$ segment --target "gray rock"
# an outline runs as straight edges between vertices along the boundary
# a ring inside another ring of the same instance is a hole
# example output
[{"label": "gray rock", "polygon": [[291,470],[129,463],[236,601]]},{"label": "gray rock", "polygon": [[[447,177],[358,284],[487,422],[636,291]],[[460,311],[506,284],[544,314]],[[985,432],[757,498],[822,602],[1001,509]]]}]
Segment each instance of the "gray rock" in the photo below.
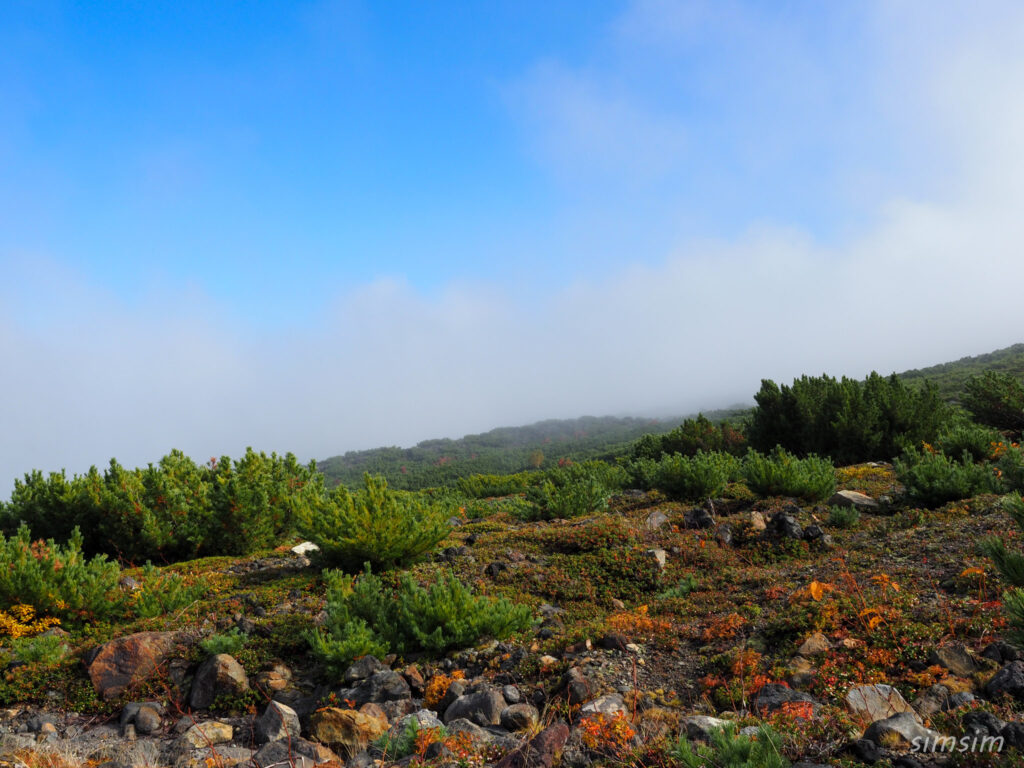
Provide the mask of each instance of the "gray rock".
[{"label": "gray rock", "polygon": [[611,717],[620,713],[626,714],[627,710],[622,696],[618,694],[610,694],[602,696],[584,704],[581,708],[580,712],[581,716],[597,714],[601,714]]},{"label": "gray rock", "polygon": [[421,730],[426,729],[443,727],[443,723],[437,716],[435,712],[425,709],[421,709],[396,720],[389,730],[388,734],[388,738],[393,741],[399,738],[409,726],[411,722],[415,721]]},{"label": "gray rock", "polygon": [[387,669],[370,674],[366,679],[358,682],[353,688],[341,689],[338,693],[338,699],[351,699],[358,705],[369,703],[380,703],[410,699],[412,695],[408,681],[400,673]]},{"label": "gray rock", "polygon": [[730,722],[722,719],[700,715],[690,716],[685,718],[684,723],[687,737],[692,740],[708,741],[713,733],[724,728]]},{"label": "gray rock", "polygon": [[264,743],[295,738],[302,732],[298,715],[291,707],[276,701],[271,701],[263,713],[254,723],[255,736],[258,743]]},{"label": "gray rock", "polygon": [[684,526],[688,529],[709,529],[715,526],[715,520],[711,511],[705,507],[698,507],[687,510],[684,514]]},{"label": "gray rock", "polygon": [[874,499],[862,493],[849,490],[843,490],[835,493],[828,501],[829,506],[852,507],[859,510],[871,512],[879,510],[879,503]]},{"label": "gray rock", "polygon": [[812,704],[812,711],[817,711],[821,704],[810,695],[790,688],[784,685],[776,683],[769,683],[758,690],[752,702],[754,711],[762,715],[776,711],[784,704],[792,702],[808,702]]},{"label": "gray rock", "polygon": [[502,687],[502,696],[509,705],[517,704],[522,701],[522,695],[519,689],[513,685],[506,685]]},{"label": "gray rock", "polygon": [[444,722],[447,724],[455,720],[463,718],[482,726],[499,724],[501,712],[507,705],[499,691],[493,689],[461,696],[452,703],[444,712]]},{"label": "gray rock", "polygon": [[765,534],[770,537],[778,538],[803,539],[803,529],[798,522],[793,514],[785,510],[781,510],[772,515],[767,524]]},{"label": "gray rock", "polygon": [[195,675],[190,696],[190,706],[194,709],[205,709],[212,705],[218,696],[240,694],[249,690],[248,678],[240,664],[230,654],[218,654],[209,658],[201,664]]},{"label": "gray rock", "polygon": [[136,731],[139,735],[146,736],[151,735],[159,731],[162,725],[162,717],[161,710],[151,704],[145,704],[139,708],[134,719],[134,726]]},{"label": "gray rock", "polygon": [[526,703],[513,704],[503,709],[500,715],[500,723],[503,728],[510,731],[518,731],[534,727],[539,721],[539,713],[536,707]]},{"label": "gray rock", "polygon": [[659,510],[655,510],[648,515],[645,521],[645,527],[649,530],[657,530],[669,523],[669,517]]},{"label": "gray rock", "polygon": [[983,668],[972,652],[961,643],[950,643],[932,650],[929,656],[929,663],[944,667],[959,677],[968,678]]},{"label": "gray rock", "polygon": [[966,734],[974,736],[998,736],[1008,724],[988,711],[976,710],[965,714],[961,720],[961,724]]},{"label": "gray rock", "polygon": [[350,685],[366,679],[378,672],[387,670],[382,663],[372,655],[366,655],[357,660],[345,670],[343,677],[343,682]]},{"label": "gray rock", "polygon": [[659,548],[645,550],[645,555],[659,571],[663,571],[666,566],[666,550]]},{"label": "gray rock", "polygon": [[845,697],[845,702],[848,709],[863,722],[872,723],[902,713],[913,713],[913,709],[896,689],[889,685],[881,684],[861,685],[850,688]]},{"label": "gray rock", "polygon": [[906,751],[918,745],[918,751],[924,751],[924,744],[932,744],[938,739],[943,739],[942,734],[931,730],[922,725],[911,712],[904,712],[885,719],[876,721],[870,725],[862,737],[886,748]]},{"label": "gray rock", "polygon": [[985,686],[985,690],[989,697],[994,698],[1003,695],[1008,695],[1019,701],[1024,701],[1024,661],[1013,661],[1001,668]]}]

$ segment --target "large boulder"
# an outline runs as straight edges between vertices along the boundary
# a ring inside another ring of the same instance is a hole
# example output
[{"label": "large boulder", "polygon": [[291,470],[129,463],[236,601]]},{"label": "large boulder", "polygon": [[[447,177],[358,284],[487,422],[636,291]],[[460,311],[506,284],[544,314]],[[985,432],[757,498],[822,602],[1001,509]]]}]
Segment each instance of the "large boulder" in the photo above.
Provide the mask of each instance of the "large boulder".
[{"label": "large boulder", "polygon": [[862,493],[850,490],[842,490],[835,493],[828,501],[829,506],[846,507],[851,507],[863,511],[873,512],[879,510],[879,505],[878,501]]},{"label": "large boulder", "polygon": [[1001,668],[986,685],[985,690],[988,695],[994,698],[1004,694],[1008,695],[1019,701],[1024,702],[1024,661],[1013,661]]},{"label": "large boulder", "polygon": [[388,731],[388,723],[386,719],[357,711],[331,707],[327,707],[316,711],[311,717],[309,734],[314,739],[323,743],[336,750],[341,750],[351,758],[366,748],[369,743]]},{"label": "large boulder", "polygon": [[924,727],[912,712],[904,712],[872,723],[865,732],[863,738],[889,749],[895,750],[934,751],[937,743],[944,738],[942,734]]},{"label": "large boulder", "polygon": [[189,703],[193,709],[206,709],[221,695],[237,695],[250,690],[247,674],[236,660],[228,654],[217,654],[209,658],[200,665],[194,677]]},{"label": "large boulder", "polygon": [[128,689],[150,678],[167,659],[173,651],[176,639],[176,632],[142,632],[113,640],[99,647],[92,656],[88,664],[88,673],[98,695],[105,700],[117,698]]},{"label": "large boulder", "polygon": [[468,694],[459,697],[445,710],[443,719],[446,724],[462,717],[481,726],[496,725],[500,724],[500,715],[507,705],[500,691],[492,689],[488,689],[480,692]]},{"label": "large boulder", "polygon": [[816,712],[821,706],[818,701],[808,694],[794,690],[784,685],[777,683],[770,683],[761,687],[756,693],[753,699],[753,708],[755,712],[762,716],[776,711],[788,704],[809,704],[812,712]]},{"label": "large boulder", "polygon": [[890,685],[880,684],[860,685],[850,688],[845,697],[846,707],[859,719],[865,723],[871,723],[888,718],[894,715],[914,711],[899,692]]}]

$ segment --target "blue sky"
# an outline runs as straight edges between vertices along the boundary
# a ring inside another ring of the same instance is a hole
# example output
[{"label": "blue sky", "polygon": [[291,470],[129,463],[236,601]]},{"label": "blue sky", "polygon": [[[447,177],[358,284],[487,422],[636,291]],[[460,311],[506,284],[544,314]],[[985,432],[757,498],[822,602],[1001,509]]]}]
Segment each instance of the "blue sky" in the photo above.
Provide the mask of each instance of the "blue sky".
[{"label": "blue sky", "polygon": [[719,406],[750,397],[760,379],[823,371],[859,375],[944,361],[1022,340],[1014,287],[1024,271],[1017,249],[1023,171],[1024,13],[1015,3],[634,1],[630,2],[4,3],[0,8],[0,304],[1,482],[33,467],[83,469],[116,455],[128,463],[154,460],[174,446],[204,456],[256,447],[294,451],[304,458],[582,413],[664,413]]}]

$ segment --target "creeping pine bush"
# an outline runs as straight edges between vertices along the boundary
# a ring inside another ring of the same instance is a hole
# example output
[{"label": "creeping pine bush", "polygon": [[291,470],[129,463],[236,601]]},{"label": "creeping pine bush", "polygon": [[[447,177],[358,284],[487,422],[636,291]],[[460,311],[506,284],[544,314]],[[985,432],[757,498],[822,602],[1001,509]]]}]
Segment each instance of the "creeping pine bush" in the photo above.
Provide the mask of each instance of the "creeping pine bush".
[{"label": "creeping pine bush", "polygon": [[1007,491],[1024,491],[1024,450],[1020,445],[1012,444],[1011,446],[1004,448],[996,464],[1001,484]]},{"label": "creeping pine bush", "polygon": [[418,560],[434,549],[450,532],[448,521],[455,510],[450,502],[430,499],[422,494],[388,489],[386,479],[367,474],[364,478],[365,488],[352,492],[341,486],[304,509],[296,516],[300,533],[320,548],[319,558],[328,566],[357,571],[366,563],[379,570],[404,567]]},{"label": "creeping pine bush", "polygon": [[971,497],[977,494],[995,490],[996,480],[993,470],[987,465],[974,463],[966,450],[958,460],[935,451],[911,449],[893,463],[897,478],[905,487],[910,498],[927,507],[936,507],[948,502]]},{"label": "creeping pine bush", "polygon": [[123,609],[118,590],[120,567],[101,554],[89,560],[82,554],[82,536],[76,527],[67,545],[59,545],[53,540],[33,541],[28,527],[23,524],[11,538],[0,535],[0,608],[20,604],[32,606],[39,614],[74,621],[106,618]]},{"label": "creeping pine bush", "polygon": [[208,590],[202,581],[189,586],[183,577],[174,573],[164,573],[148,562],[142,569],[140,588],[132,594],[134,612],[141,618],[153,618],[185,607],[202,598]]},{"label": "creeping pine bush", "polygon": [[835,472],[832,461],[811,455],[800,460],[777,445],[772,452],[766,455],[756,451],[749,451],[743,462],[743,477],[750,490],[761,496],[794,496],[810,501],[824,500],[835,492]]},{"label": "creeping pine bush", "polygon": [[685,456],[678,453],[662,457],[654,471],[654,487],[672,498],[690,500],[719,496],[733,475],[737,472],[739,461],[727,453],[699,451],[692,456]]},{"label": "creeping pine bush", "polygon": [[340,676],[355,658],[369,654],[381,657],[390,653],[421,651],[439,654],[451,649],[469,646],[486,636],[501,639],[531,626],[531,614],[528,607],[514,605],[508,600],[476,596],[451,573],[439,577],[426,588],[420,587],[409,573],[402,573],[392,589],[386,588],[384,581],[368,569],[354,577],[332,569],[324,572],[327,588],[327,619],[323,626],[306,636],[314,653],[332,673]]},{"label": "creeping pine bush", "polygon": [[858,510],[852,507],[842,507],[836,506],[831,508],[827,522],[831,526],[836,528],[847,529],[856,527],[860,520],[860,514]]},{"label": "creeping pine bush", "polygon": [[232,627],[228,632],[215,634],[200,641],[200,646],[203,651],[210,656],[222,654],[237,654],[245,645],[248,638],[236,627]]},{"label": "creeping pine bush", "polygon": [[180,451],[172,451],[155,465],[129,470],[113,459],[103,473],[93,467],[85,474],[68,480],[64,472],[45,475],[35,470],[16,482],[10,501],[0,513],[0,530],[9,535],[24,521],[37,537],[66,540],[77,526],[83,533],[83,550],[90,554],[102,553],[131,562],[181,560],[203,555],[240,555],[274,545],[293,528],[294,509],[323,494],[322,479],[313,466],[301,466],[291,454],[281,457],[248,450],[237,462],[225,456],[200,466]]},{"label": "creeping pine bush", "polygon": [[476,474],[459,478],[456,482],[456,487],[461,494],[472,499],[480,499],[512,495],[526,492],[529,487],[543,479],[543,473],[537,472],[522,472],[508,475]]},{"label": "creeping pine bush", "polygon": [[686,456],[692,456],[699,452],[724,452],[739,456],[746,448],[745,439],[742,433],[727,421],[716,424],[701,414],[694,419],[687,419],[678,427],[668,433],[645,435],[634,443],[630,451],[630,458],[658,460],[663,456],[677,453]]},{"label": "creeping pine bush", "polygon": [[598,461],[589,461],[553,469],[547,472],[547,477],[544,482],[527,490],[527,498],[533,506],[532,519],[553,519],[577,517],[606,509],[611,493],[626,484],[627,476],[625,469]]},{"label": "creeping pine bush", "polygon": [[691,743],[683,734],[668,753],[685,768],[706,768],[711,765],[717,768],[789,768],[790,762],[781,755],[782,740],[779,734],[767,725],[761,725],[756,735],[748,736],[738,733],[734,724],[730,723],[723,728],[712,731],[708,744]]},{"label": "creeping pine bush", "polygon": [[751,447],[763,451],[770,450],[777,445],[800,456],[812,454],[829,457],[842,466],[874,459],[888,460],[899,454],[904,443],[932,442],[949,417],[949,408],[943,401],[934,385],[927,383],[921,388],[907,386],[894,375],[884,377],[872,372],[863,382],[846,378],[838,380],[828,376],[814,377],[804,376],[780,387],[770,380],[764,380],[755,398],[756,404],[747,433]]},{"label": "creeping pine bush", "polygon": [[950,457],[960,458],[966,451],[974,462],[982,461],[992,454],[994,446],[1002,440],[1001,434],[993,429],[969,422],[964,422],[948,426],[940,432],[934,446]]},{"label": "creeping pine bush", "polygon": [[[1002,577],[1010,587],[1003,595],[1004,609],[1013,631],[1013,640],[1018,643],[1024,643],[1024,553],[1009,550],[1002,538],[990,537],[979,543],[982,553],[991,558]],[[1003,509],[1009,514],[1019,529],[1024,530],[1024,502],[1018,492],[1005,496],[1002,502]]]},{"label": "creeping pine bush", "polygon": [[985,374],[970,376],[960,397],[961,403],[977,422],[999,429],[1019,433],[1024,429],[1024,383],[1018,378],[1010,374],[986,370]]}]

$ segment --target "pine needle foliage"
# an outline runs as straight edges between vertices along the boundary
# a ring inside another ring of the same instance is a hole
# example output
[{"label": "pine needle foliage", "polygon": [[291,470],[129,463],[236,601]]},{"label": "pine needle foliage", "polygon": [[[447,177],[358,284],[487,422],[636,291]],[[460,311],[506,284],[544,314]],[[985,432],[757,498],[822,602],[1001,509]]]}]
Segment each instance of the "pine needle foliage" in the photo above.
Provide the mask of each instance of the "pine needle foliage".
[{"label": "pine needle foliage", "polygon": [[788,496],[801,498],[810,501],[825,500],[835,492],[835,467],[829,459],[811,455],[801,460],[778,445],[771,453],[763,454],[751,449],[743,460],[743,477],[749,489],[760,496]]},{"label": "pine needle foliage", "polygon": [[[981,541],[979,547],[982,553],[992,559],[1001,576],[1012,587],[1003,594],[1004,609],[1013,631],[1013,639],[1019,643],[1024,643],[1024,553],[1008,549],[1003,540],[997,537],[990,537]],[[1003,498],[1002,507],[1011,517],[1019,528],[1024,532],[1024,500],[1019,493],[1012,493]]]},{"label": "pine needle foliage", "polygon": [[767,725],[762,725],[756,735],[748,736],[737,733],[735,725],[729,724],[723,728],[712,731],[708,744],[692,743],[683,735],[668,752],[685,768],[772,768],[789,768],[790,762],[781,754],[782,740],[779,734]]},{"label": "pine needle foliage", "polygon": [[422,494],[390,490],[385,479],[366,474],[364,478],[365,488],[352,493],[342,485],[296,514],[299,532],[320,548],[319,558],[327,566],[357,572],[367,563],[375,570],[386,570],[408,566],[432,551],[450,532],[449,520],[453,512],[452,504],[444,500],[431,499]]},{"label": "pine needle foliage", "polygon": [[121,568],[101,554],[88,560],[82,552],[82,536],[77,527],[66,545],[59,545],[52,539],[45,541],[33,541],[28,526],[22,525],[10,539],[0,533],[0,611],[18,603],[30,605],[40,614],[72,621],[105,618],[122,609],[118,589]]},{"label": "pine needle foliage", "polygon": [[485,637],[503,639],[514,632],[527,629],[532,622],[529,607],[514,604],[507,600],[475,595],[451,573],[440,576],[424,589],[409,574],[404,573],[388,587],[383,579],[368,568],[357,577],[333,569],[324,572],[327,589],[327,619],[323,627],[306,635],[312,651],[334,675],[340,676],[354,659],[368,654],[380,657],[392,653],[423,651],[436,654],[472,645]]},{"label": "pine needle foliage", "polygon": [[969,452],[964,450],[959,460],[940,453],[926,449],[922,451],[911,449],[893,463],[898,480],[905,486],[909,497],[927,507],[936,507],[948,502],[971,497],[977,494],[996,490],[996,478],[991,468],[986,465],[974,463]]}]

